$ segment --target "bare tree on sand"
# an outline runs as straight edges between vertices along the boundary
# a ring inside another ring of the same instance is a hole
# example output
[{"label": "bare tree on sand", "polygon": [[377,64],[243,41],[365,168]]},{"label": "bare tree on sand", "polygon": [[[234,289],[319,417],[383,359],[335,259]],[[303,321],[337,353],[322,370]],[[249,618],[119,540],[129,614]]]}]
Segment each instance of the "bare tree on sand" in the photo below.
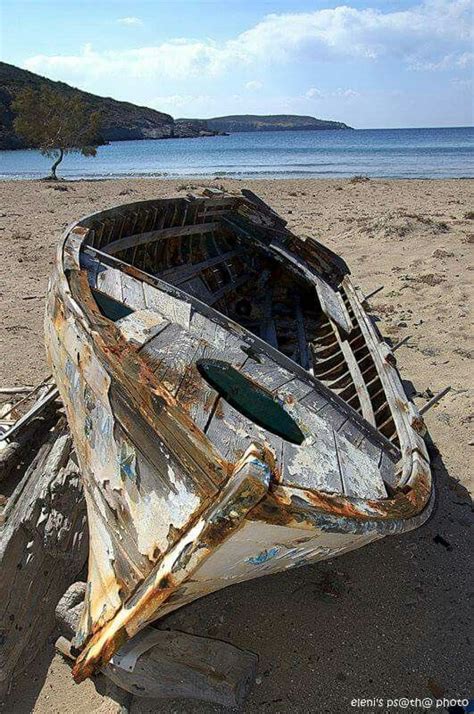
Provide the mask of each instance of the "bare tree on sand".
[{"label": "bare tree on sand", "polygon": [[55,91],[46,87],[39,90],[28,88],[19,93],[12,106],[16,116],[14,123],[15,131],[32,145],[40,150],[43,155],[54,159],[48,179],[58,180],[56,171],[65,154],[75,152],[88,156],[94,156],[101,141],[99,132],[101,121],[100,112],[90,110],[89,106],[79,98]]}]

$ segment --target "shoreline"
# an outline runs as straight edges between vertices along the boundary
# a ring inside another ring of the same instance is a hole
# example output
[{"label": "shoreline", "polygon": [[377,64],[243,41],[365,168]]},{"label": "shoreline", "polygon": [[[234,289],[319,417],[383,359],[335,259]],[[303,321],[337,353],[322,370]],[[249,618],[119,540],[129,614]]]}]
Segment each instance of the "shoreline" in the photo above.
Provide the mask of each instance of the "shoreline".
[{"label": "shoreline", "polygon": [[[364,174],[342,174],[338,176],[317,175],[295,176],[258,176],[254,175],[244,176],[208,174],[209,176],[200,174],[192,175],[165,175],[161,174],[151,175],[124,174],[117,176],[106,176],[71,178],[59,176],[56,183],[63,183],[77,184],[82,182],[131,181],[203,181],[207,182],[226,181],[240,182],[248,181],[349,181],[356,179],[361,182],[370,181],[374,182],[381,181],[465,181],[474,180],[474,176],[415,176],[411,177],[399,176],[371,176]],[[21,182],[55,183],[47,177],[4,177],[0,175],[0,183]]]}]

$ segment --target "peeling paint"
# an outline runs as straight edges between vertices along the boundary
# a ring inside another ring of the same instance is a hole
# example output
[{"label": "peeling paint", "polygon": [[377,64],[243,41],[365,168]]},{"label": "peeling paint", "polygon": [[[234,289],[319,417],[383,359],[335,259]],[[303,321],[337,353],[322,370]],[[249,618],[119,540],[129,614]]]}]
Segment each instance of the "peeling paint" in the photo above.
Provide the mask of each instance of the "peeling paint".
[{"label": "peeling paint", "polygon": [[[236,582],[335,556],[387,535],[415,528],[428,518],[434,500],[426,448],[420,435],[421,423],[405,397],[394,363],[387,362],[357,297],[342,261],[314,240],[301,244],[278,222],[279,244],[273,236],[265,242],[305,272],[320,271],[342,287],[336,295],[341,314],[346,312],[341,296],[343,289],[377,364],[397,427],[403,469],[400,485],[389,498],[383,490],[363,491],[374,460],[328,426],[324,410],[311,409],[304,400],[316,388],[336,414],[340,412],[389,454],[400,452],[330,392],[290,360],[213,309],[127,264],[117,265],[104,254],[103,221],[109,221],[108,241],[158,230],[149,216],[160,216],[161,201],[132,204],[88,217],[67,231],[48,292],[46,330],[49,359],[65,408],[81,469],[89,515],[90,551],[86,604],[75,643],[82,651],[73,671],[78,682],[100,668],[119,647],[147,623],[203,595]],[[283,441],[237,412],[203,383],[194,362],[200,356],[231,361],[246,369],[258,364],[261,383],[268,391],[277,375],[274,397],[296,422],[306,438],[301,446]],[[89,286],[94,274],[134,311],[115,323],[102,315]],[[154,357],[143,358],[151,336],[171,328],[177,337],[168,344],[172,359],[165,361],[166,345]],[[264,226],[273,226],[272,213],[263,214],[247,199],[235,197],[232,204]],[[340,473],[342,461],[352,476],[353,492],[344,491]],[[215,414],[220,441],[211,439],[212,429],[206,428]],[[189,201],[180,198],[185,227]],[[213,199],[207,199],[206,210],[213,211]]]}]

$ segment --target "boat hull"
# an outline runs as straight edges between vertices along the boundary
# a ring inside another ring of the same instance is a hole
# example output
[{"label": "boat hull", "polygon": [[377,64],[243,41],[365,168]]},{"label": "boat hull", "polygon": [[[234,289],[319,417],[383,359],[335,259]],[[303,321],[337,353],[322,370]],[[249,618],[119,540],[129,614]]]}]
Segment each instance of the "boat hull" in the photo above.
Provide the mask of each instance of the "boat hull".
[{"label": "boat hull", "polygon": [[[78,224],[67,231],[49,287],[46,317],[46,340],[50,364],[64,403],[82,472],[90,524],[89,590],[75,645],[82,650],[74,671],[78,682],[108,661],[116,650],[148,623],[204,595],[237,582],[334,557],[387,535],[416,528],[430,515],[434,497],[424,442],[414,429],[410,446],[403,445],[405,480],[411,485],[384,499],[353,497],[289,485],[278,476],[273,443],[249,437],[248,448],[232,461],[224,460],[182,407],[137,355],[137,350],[96,307],[80,255],[88,229]],[[380,367],[394,382],[393,362],[380,350]],[[343,281],[354,310],[361,309],[348,275]],[[284,408],[299,419],[298,407],[288,398]],[[368,339],[378,339],[367,321]]]}]

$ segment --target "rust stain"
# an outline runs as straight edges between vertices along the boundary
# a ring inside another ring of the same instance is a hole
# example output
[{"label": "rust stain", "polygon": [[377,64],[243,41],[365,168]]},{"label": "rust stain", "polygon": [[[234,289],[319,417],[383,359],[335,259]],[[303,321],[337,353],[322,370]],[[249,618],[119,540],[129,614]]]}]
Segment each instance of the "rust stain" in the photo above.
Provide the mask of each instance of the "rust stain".
[{"label": "rust stain", "polygon": [[[246,522],[308,530],[312,533],[325,531],[363,533],[393,522],[393,529],[422,513],[431,498],[430,469],[413,456],[415,449],[403,448],[405,462],[412,461],[410,477],[404,487],[391,489],[386,500],[360,500],[323,492],[287,487],[282,484],[281,464],[268,444],[244,453],[235,463],[225,460],[188,414],[197,403],[209,414],[215,406],[215,417],[223,419],[222,401],[207,389],[195,365],[168,369],[166,379],[169,389],[159,382],[153,370],[158,368],[138,353],[138,346],[126,341],[117,327],[101,314],[90,290],[86,271],[73,268],[74,256],[72,248],[68,260],[68,273],[61,273],[61,263],[48,299],[48,310],[62,364],[54,369],[61,395],[68,395],[72,385],[64,373],[67,353],[63,345],[70,323],[80,326],[77,351],[72,356],[82,382],[96,360],[109,377],[122,385],[133,410],[141,416],[190,477],[197,483],[205,496],[193,515],[179,529],[171,522],[164,534],[165,546],[140,551],[135,525],[139,492],[132,453],[120,455],[125,474],[118,487],[105,478],[98,487],[104,497],[102,519],[117,522],[115,538],[101,576],[100,586],[90,598],[89,629],[81,643],[84,647],[73,669],[73,676],[78,683],[107,663],[114,653],[148,621],[157,618],[164,603],[182,604],[186,599],[186,584],[191,582],[197,566],[229,540]],[[74,409],[74,400],[63,397],[71,426],[78,435],[76,447],[85,460],[100,441],[94,414],[97,410],[96,395],[84,389],[81,396],[81,411]],[[325,254],[317,242],[289,239],[287,246],[318,268],[322,266],[340,279],[344,271],[331,262],[330,250]],[[214,499],[219,499],[235,475],[248,468],[250,472],[216,513],[209,510]],[[143,282],[143,273],[129,265],[123,272]],[[412,417],[410,426],[419,434],[424,428],[423,419]],[[129,538],[140,559],[133,563],[124,539]],[[403,416],[408,410],[407,404],[399,397],[393,401]],[[79,225],[71,230],[83,240],[90,230]],[[104,602],[111,603],[95,621],[90,614],[99,612]],[[290,393],[284,399],[291,406],[297,401]],[[202,594],[213,589],[211,584],[202,583]],[[169,255],[178,259],[176,242]],[[172,386],[179,386],[178,399],[171,392]],[[117,227],[113,224],[108,232],[110,241]],[[197,537],[185,541],[196,528]],[[113,598],[117,593],[120,599],[119,606]],[[126,480],[131,468],[133,478]],[[296,543],[306,543],[301,536]],[[80,335],[87,337],[81,344]],[[388,354],[387,361],[394,364]]]}]

